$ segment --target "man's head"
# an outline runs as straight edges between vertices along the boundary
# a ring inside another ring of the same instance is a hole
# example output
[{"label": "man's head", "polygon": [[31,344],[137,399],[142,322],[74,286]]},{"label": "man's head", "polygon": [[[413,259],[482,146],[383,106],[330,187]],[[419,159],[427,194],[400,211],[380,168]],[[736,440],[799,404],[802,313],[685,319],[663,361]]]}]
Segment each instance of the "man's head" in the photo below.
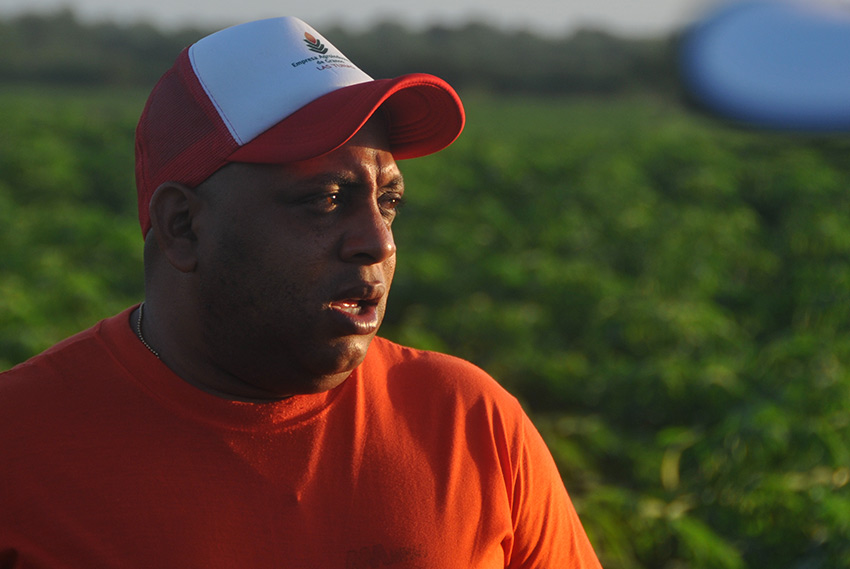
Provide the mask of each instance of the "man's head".
[{"label": "man's head", "polygon": [[[319,157],[287,164],[234,163],[223,167],[193,190],[180,184],[163,184],[152,200],[153,229],[171,274],[179,277],[165,281],[168,295],[182,299],[174,314],[182,313],[180,345],[183,353],[211,363],[242,383],[241,396],[277,396],[323,391],[334,387],[362,361],[382,321],[396,263],[392,224],[404,192],[403,178],[390,151],[383,122],[376,116],[341,147]],[[230,387],[220,384],[215,391],[227,392]]]},{"label": "man's head", "polygon": [[238,162],[280,164],[317,157],[338,148],[354,135],[379,108],[386,119],[391,150],[396,159],[411,158],[433,153],[452,143],[463,128],[464,112],[456,92],[440,78],[425,74],[411,74],[392,79],[373,80],[310,26],[295,18],[275,18],[235,26],[210,35],[185,49],[151,92],[136,132],[136,173],[140,221],[144,235],[150,228],[148,209],[151,196],[162,182],[177,181],[193,188],[227,163]]},{"label": "man's head", "polygon": [[187,49],[153,91],[137,130],[137,176],[141,223],[146,239],[146,339],[156,346],[165,362],[184,379],[209,391],[234,398],[270,399],[331,389],[343,381],[362,360],[382,320],[395,267],[395,247],[391,227],[405,188],[396,159],[425,155],[451,144],[463,128],[464,112],[454,90],[434,76],[417,74],[373,82],[305,23],[289,18],[262,21],[219,32]]}]

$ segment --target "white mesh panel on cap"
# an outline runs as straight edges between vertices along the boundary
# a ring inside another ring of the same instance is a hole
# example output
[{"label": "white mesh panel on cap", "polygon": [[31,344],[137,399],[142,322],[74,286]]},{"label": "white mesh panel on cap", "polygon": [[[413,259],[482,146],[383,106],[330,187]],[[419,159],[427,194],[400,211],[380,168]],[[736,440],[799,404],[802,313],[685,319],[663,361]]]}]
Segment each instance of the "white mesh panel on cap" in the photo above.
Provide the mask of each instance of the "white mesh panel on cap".
[{"label": "white mesh panel on cap", "polygon": [[[316,98],[342,87],[372,80],[369,76],[351,63],[343,54],[311,27],[297,18],[286,17],[258,21],[222,30],[199,41],[190,48],[189,55],[196,75],[236,141],[240,144],[244,144]],[[311,50],[305,34],[313,36],[321,45]]]}]

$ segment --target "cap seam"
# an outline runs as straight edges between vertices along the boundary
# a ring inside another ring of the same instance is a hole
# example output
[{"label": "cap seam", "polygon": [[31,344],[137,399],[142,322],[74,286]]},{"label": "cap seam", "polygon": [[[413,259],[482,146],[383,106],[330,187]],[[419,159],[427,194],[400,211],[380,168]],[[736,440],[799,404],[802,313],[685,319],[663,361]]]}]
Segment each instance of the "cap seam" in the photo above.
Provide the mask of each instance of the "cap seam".
[{"label": "cap seam", "polygon": [[195,62],[194,49],[194,45],[189,48],[189,60],[193,73],[209,99],[212,103],[220,118],[227,128],[229,132],[240,147],[245,143],[242,138],[238,133],[214,95],[208,87],[202,76],[199,72]]}]

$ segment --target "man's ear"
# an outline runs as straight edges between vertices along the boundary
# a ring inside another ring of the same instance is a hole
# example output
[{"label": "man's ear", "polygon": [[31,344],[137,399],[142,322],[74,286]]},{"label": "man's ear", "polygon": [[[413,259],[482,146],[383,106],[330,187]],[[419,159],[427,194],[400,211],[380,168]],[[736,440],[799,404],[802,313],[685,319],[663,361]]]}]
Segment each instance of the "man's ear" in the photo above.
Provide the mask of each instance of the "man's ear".
[{"label": "man's ear", "polygon": [[151,228],[160,250],[174,267],[181,272],[192,272],[197,264],[197,237],[194,231],[195,218],[201,208],[202,202],[195,190],[177,182],[165,182],[156,189],[149,204],[150,210]]}]

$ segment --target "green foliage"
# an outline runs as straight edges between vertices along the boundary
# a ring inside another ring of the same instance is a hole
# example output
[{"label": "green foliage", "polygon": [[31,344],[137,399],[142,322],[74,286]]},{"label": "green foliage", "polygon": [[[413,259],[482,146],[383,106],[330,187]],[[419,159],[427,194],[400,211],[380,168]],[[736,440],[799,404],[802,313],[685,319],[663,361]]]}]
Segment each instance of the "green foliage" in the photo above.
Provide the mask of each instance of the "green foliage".
[{"label": "green foliage", "polygon": [[[400,258],[384,335],[415,346],[457,353],[486,368],[523,401],[547,440],[604,565],[609,568],[822,568],[850,566],[850,318],[850,203],[850,140],[737,131],[651,98],[591,100],[468,97],[469,128],[456,145],[437,155],[403,163],[410,201],[396,223]],[[132,173],[133,130],[144,96],[137,93],[0,93],[0,352],[3,369],[141,298],[141,243],[136,220]]]},{"label": "green foliage", "polygon": [[595,103],[540,101],[471,105],[469,132],[448,152],[406,165],[411,204],[399,220],[400,264],[388,330],[400,340],[461,354],[492,372],[528,405],[548,439],[593,538],[609,567],[835,567],[847,564],[850,514],[847,405],[850,392],[847,297],[850,165],[847,139],[746,133],[719,126],[651,101]]},{"label": "green foliage", "polygon": [[132,224],[135,208],[133,173],[133,129],[144,98],[137,93],[103,95],[87,92],[64,95],[30,91],[0,93],[0,216],[0,360],[0,369],[5,369],[142,297],[140,230]]}]

